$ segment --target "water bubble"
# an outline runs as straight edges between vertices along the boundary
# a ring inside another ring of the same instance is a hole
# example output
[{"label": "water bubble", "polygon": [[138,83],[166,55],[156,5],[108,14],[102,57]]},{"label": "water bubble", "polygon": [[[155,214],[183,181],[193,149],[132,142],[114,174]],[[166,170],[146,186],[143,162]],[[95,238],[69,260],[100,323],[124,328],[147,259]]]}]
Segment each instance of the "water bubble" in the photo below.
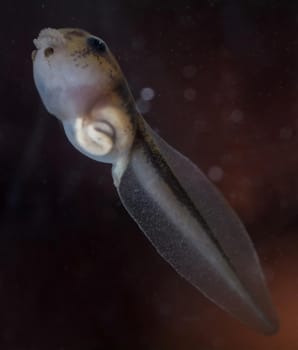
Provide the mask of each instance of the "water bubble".
[{"label": "water bubble", "polygon": [[184,67],[183,68],[183,75],[185,78],[189,78],[189,79],[194,77],[196,75],[197,71],[197,67],[193,65],[188,65]]},{"label": "water bubble", "polygon": [[225,153],[221,158],[221,161],[224,162],[231,162],[233,159],[233,154],[229,153]]},{"label": "water bubble", "polygon": [[197,94],[195,89],[191,88],[188,88],[184,90],[184,98],[189,101],[191,101],[195,100]]},{"label": "water bubble", "polygon": [[197,119],[196,121],[195,119],[194,125],[194,129],[197,133],[198,132],[204,133],[209,131],[210,126],[207,122],[206,120],[202,119]]},{"label": "water bubble", "polygon": [[143,37],[140,36],[138,37],[133,38],[131,44],[133,49],[137,51],[143,50],[145,46],[145,41]]},{"label": "water bubble", "polygon": [[289,203],[286,199],[282,199],[280,202],[280,207],[281,209],[285,209],[289,207]]},{"label": "water bubble", "polygon": [[280,138],[286,140],[290,139],[292,136],[292,132],[293,134],[292,128],[288,127],[284,127],[280,129]]},{"label": "water bubble", "polygon": [[155,91],[151,88],[150,87],[146,87],[142,89],[140,94],[141,94],[142,99],[146,101],[149,101],[153,99],[155,95]]},{"label": "water bubble", "polygon": [[224,174],[223,169],[217,166],[212,166],[208,171],[208,177],[214,182],[218,182],[222,180]]},{"label": "water bubble", "polygon": [[243,119],[244,118],[243,113],[241,110],[236,109],[234,110],[233,110],[229,117],[230,120],[236,123],[240,123]]},{"label": "water bubble", "polygon": [[223,95],[220,93],[218,92],[214,94],[214,102],[215,104],[219,104],[223,103],[224,99]]},{"label": "water bubble", "polygon": [[160,303],[159,307],[159,311],[162,316],[166,316],[170,315],[171,311],[171,306],[168,304],[164,303]]}]

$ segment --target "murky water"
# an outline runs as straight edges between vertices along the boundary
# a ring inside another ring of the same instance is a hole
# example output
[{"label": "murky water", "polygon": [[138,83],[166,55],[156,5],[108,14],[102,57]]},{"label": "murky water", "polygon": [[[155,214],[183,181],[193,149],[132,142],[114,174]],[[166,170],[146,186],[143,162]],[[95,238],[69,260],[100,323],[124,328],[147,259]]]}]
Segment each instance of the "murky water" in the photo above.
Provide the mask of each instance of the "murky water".
[{"label": "murky water", "polygon": [[[298,162],[297,45],[298,5],[273,1],[269,3],[252,1],[245,5],[235,1],[111,1],[75,1],[12,2],[2,5],[1,91],[2,113],[0,120],[0,135],[2,167],[0,179],[1,201],[0,240],[0,348],[4,350],[137,349],[166,349],[181,350],[204,349],[298,349],[297,289],[296,267],[298,262],[297,246]],[[112,183],[109,165],[99,164],[81,155],[66,140],[62,126],[44,110],[33,81],[31,55],[33,40],[44,27],[76,27],[85,29],[105,39],[122,67],[141,112],[152,127],[170,143],[195,162],[222,192],[244,222],[258,252],[280,320],[281,327],[277,336],[265,337],[255,333],[217,308],[174,272],[158,255],[122,207]]]}]

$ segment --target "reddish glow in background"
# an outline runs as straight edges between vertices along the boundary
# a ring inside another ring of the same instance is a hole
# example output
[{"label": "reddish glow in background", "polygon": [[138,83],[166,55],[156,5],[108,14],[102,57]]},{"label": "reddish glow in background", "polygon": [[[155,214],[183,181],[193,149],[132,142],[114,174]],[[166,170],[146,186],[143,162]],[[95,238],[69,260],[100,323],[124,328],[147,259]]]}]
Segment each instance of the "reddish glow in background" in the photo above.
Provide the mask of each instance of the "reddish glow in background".
[{"label": "reddish glow in background", "polygon": [[[103,349],[162,349],[181,350],[204,349],[278,349],[293,350],[298,348],[298,215],[298,105],[297,100],[298,6],[271,0],[270,5],[259,1],[242,2],[234,1],[111,1],[74,1],[10,2],[2,10],[1,31],[5,36],[1,50],[1,88],[0,149],[2,163],[0,181],[1,198],[0,247],[0,348],[4,350]],[[33,48],[32,40],[43,27],[81,27],[105,39],[118,59],[137,100],[143,87],[150,87],[156,93],[144,118],[170,143],[194,161],[206,173],[219,168],[223,175],[216,184],[241,217],[256,245],[281,322],[280,332],[274,337],[264,337],[245,327],[212,304],[176,274],[157,254],[122,207],[113,188],[109,166],[93,162],[80,154],[68,143],[58,122],[44,110],[33,83],[30,53]]]}]

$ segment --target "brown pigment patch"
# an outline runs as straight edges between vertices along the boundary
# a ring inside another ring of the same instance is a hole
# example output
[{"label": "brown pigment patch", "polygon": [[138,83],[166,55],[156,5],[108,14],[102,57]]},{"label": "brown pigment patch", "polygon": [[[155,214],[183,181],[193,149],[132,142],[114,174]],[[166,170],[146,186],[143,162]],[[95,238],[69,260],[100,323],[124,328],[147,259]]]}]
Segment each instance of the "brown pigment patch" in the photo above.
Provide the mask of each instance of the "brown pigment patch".
[{"label": "brown pigment patch", "polygon": [[83,37],[85,36],[85,32],[78,30],[72,30],[72,31],[65,33],[64,36],[66,39],[71,40],[74,38],[72,37]]}]

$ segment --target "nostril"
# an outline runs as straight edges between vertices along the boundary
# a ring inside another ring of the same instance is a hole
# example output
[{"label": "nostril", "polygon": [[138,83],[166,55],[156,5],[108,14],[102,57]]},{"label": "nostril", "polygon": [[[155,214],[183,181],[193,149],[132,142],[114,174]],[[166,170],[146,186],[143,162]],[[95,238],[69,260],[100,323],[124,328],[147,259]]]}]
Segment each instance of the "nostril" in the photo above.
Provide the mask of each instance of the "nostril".
[{"label": "nostril", "polygon": [[45,49],[44,52],[45,57],[49,57],[50,56],[54,53],[54,49],[51,47],[49,47]]}]

